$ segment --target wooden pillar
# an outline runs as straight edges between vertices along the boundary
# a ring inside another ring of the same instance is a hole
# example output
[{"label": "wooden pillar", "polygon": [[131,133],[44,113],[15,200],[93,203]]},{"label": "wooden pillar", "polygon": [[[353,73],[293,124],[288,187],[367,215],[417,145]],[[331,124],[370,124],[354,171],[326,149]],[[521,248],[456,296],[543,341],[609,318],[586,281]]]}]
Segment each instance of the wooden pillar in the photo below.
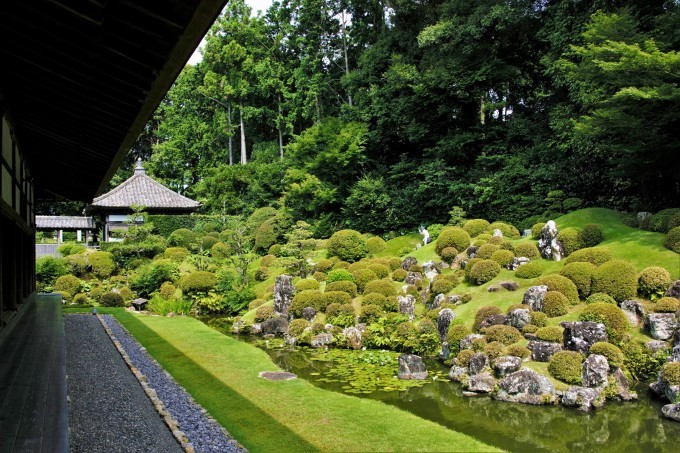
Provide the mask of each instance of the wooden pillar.
[{"label": "wooden pillar", "polygon": [[58,230],[57,235],[57,242],[58,244],[62,244],[63,240],[63,230]]},{"label": "wooden pillar", "polygon": [[78,242],[82,242],[82,230],[77,230],[76,233],[76,241]]}]

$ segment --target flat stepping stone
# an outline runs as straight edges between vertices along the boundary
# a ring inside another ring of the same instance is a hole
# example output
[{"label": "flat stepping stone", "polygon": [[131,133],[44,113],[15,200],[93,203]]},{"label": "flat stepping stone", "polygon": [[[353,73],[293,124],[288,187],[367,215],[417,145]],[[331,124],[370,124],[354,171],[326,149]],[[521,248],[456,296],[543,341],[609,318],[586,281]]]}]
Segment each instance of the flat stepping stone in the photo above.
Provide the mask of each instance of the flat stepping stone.
[{"label": "flat stepping stone", "polygon": [[265,372],[259,372],[259,377],[265,378],[265,379],[273,381],[290,380],[297,378],[297,375],[289,372]]}]

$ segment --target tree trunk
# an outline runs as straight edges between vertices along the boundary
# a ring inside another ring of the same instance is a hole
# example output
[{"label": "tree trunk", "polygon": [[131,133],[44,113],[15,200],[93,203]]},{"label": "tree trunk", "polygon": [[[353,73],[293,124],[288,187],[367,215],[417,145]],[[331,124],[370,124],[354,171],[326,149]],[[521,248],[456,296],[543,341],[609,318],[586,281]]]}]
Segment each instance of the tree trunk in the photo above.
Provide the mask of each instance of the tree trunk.
[{"label": "tree trunk", "polygon": [[229,166],[233,165],[233,137],[232,120],[231,107],[231,103],[229,103],[228,106],[227,110],[228,114],[228,123],[229,151]]},{"label": "tree trunk", "polygon": [[278,114],[279,118],[278,119],[277,124],[279,143],[280,157],[282,161],[284,156],[283,151],[283,135],[281,122],[282,118],[281,100],[280,93],[277,97],[278,101]]},{"label": "tree trunk", "polygon": [[247,164],[246,143],[246,138],[244,125],[242,111],[243,108],[241,104],[239,104],[239,119],[240,123],[241,153],[241,159],[240,164]]},{"label": "tree trunk", "polygon": [[[345,73],[347,77],[349,74],[348,56],[346,36],[345,19],[345,13],[344,8],[341,13],[341,25],[343,48],[345,68]],[[348,89],[348,103],[351,108],[353,103],[351,94]]]}]

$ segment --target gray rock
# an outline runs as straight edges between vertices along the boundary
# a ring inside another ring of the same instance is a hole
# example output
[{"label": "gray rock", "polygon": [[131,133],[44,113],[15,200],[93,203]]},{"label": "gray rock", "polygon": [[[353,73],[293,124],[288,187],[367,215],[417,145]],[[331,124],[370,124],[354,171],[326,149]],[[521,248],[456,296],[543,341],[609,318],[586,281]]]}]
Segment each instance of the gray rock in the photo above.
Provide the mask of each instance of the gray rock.
[{"label": "gray rock", "polygon": [[302,318],[307,320],[311,322],[313,320],[317,313],[315,309],[311,307],[304,307],[302,311]]},{"label": "gray rock", "polygon": [[451,296],[447,296],[447,302],[451,304],[458,305],[462,304],[462,297],[459,295],[449,295]]},{"label": "gray rock", "polygon": [[531,261],[529,258],[525,257],[515,257],[512,262],[508,264],[507,268],[513,271],[517,269],[518,267]]},{"label": "gray rock", "polygon": [[528,347],[532,353],[532,360],[540,362],[548,362],[553,355],[558,352],[562,350],[562,346],[558,343],[547,342],[545,341],[536,340],[529,342]]},{"label": "gray rock", "polygon": [[288,330],[288,320],[284,317],[278,317],[265,320],[262,324],[262,334],[267,335],[283,336]]},{"label": "gray rock", "polygon": [[528,305],[534,311],[542,311],[545,295],[548,291],[548,286],[543,285],[529,287],[524,295],[522,303]]},{"label": "gray rock", "polygon": [[477,339],[485,338],[485,336],[484,335],[476,334],[470,334],[460,340],[460,342],[459,346],[460,350],[469,349],[471,349],[473,341]]},{"label": "gray rock", "polygon": [[607,385],[609,373],[609,364],[605,356],[595,354],[591,354],[584,362],[582,366],[582,384],[586,387],[602,387]]},{"label": "gray rock", "polygon": [[499,283],[499,285],[503,288],[508,291],[515,291],[519,289],[519,285],[517,282],[511,281],[504,281]]},{"label": "gray rock", "polygon": [[658,380],[650,385],[650,389],[660,396],[662,397],[666,397],[671,403],[680,402],[680,385],[671,385],[667,380],[663,374],[663,371],[660,371]]},{"label": "gray rock", "polygon": [[451,352],[449,344],[447,341],[443,341],[442,344],[442,348],[439,354],[439,358],[443,361],[448,360],[451,354]]},{"label": "gray rock", "polygon": [[343,334],[347,342],[347,346],[352,349],[357,350],[361,349],[362,345],[362,332],[358,328],[354,327],[348,327],[343,330]]},{"label": "gray rock", "polygon": [[460,382],[467,379],[469,374],[467,374],[468,368],[457,365],[453,365],[449,372],[448,376],[451,380],[456,382]]},{"label": "gray rock", "polygon": [[505,377],[498,382],[498,392],[494,395],[494,399],[503,401],[514,402],[537,405],[548,404],[553,404],[556,400],[556,396],[554,387],[548,378],[532,370],[524,368]]},{"label": "gray rock", "polygon": [[521,368],[522,360],[521,358],[514,356],[502,356],[494,361],[493,366],[494,371],[497,376],[501,378],[509,374],[513,373],[517,371]]},{"label": "gray rock", "polygon": [[680,299],[680,280],[677,280],[672,283],[668,289],[665,294],[665,296],[672,297],[679,299]]},{"label": "gray rock", "polygon": [[404,296],[398,296],[397,299],[398,299],[399,311],[402,314],[408,315],[411,322],[414,318],[416,300],[415,300],[414,296],[410,295]]},{"label": "gray rock", "polygon": [[412,380],[425,380],[428,376],[428,372],[424,365],[421,357],[413,354],[403,354],[398,357],[399,370],[398,368],[398,378],[401,379]]},{"label": "gray rock", "polygon": [[680,422],[680,402],[675,404],[668,404],[662,407],[662,413],[665,417],[675,421]]},{"label": "gray rock", "polygon": [[605,324],[588,321],[577,321],[575,322],[561,322],[560,325],[564,328],[563,337],[564,349],[574,351],[586,354],[590,348],[591,345],[597,342],[607,342],[607,337]]},{"label": "gray rock", "polygon": [[475,353],[469,360],[468,370],[468,374],[471,376],[475,375],[481,372],[489,366],[489,363],[487,355],[483,353]]},{"label": "gray rock", "polygon": [[441,342],[445,342],[446,340],[449,327],[453,319],[455,319],[455,313],[449,308],[443,308],[439,313],[437,319],[437,328],[439,337]]},{"label": "gray rock", "polygon": [[632,327],[637,327],[642,323],[645,318],[646,314],[644,309],[642,305],[636,300],[627,300],[622,302],[620,306],[627,318],[629,323]]},{"label": "gray rock", "polygon": [[497,292],[501,290],[501,286],[499,285],[493,284],[495,285],[490,285],[487,289],[488,292]]},{"label": "gray rock", "polygon": [[437,274],[441,273],[441,270],[438,264],[437,264],[433,261],[431,260],[427,262],[422,264],[423,271],[427,274],[429,272],[433,272]]},{"label": "gray rock", "polygon": [[295,288],[292,282],[293,276],[282,274],[276,277],[274,292],[274,310],[276,314],[287,318],[289,314],[289,310],[292,303],[293,295]]},{"label": "gray rock", "polygon": [[522,236],[523,238],[530,237],[531,237],[532,234],[532,230],[530,229],[525,229],[524,231],[523,229]]},{"label": "gray rock", "polygon": [[[476,246],[470,246],[466,249],[466,253],[470,259],[475,257],[478,250],[478,247]],[[460,266],[464,269],[465,267],[464,265]]]},{"label": "gray rock", "polygon": [[255,335],[263,334],[262,333],[262,324],[260,323],[255,323],[250,326],[250,334]]},{"label": "gray rock", "polygon": [[334,342],[334,338],[332,334],[328,333],[320,333],[313,337],[311,341],[311,346],[314,348],[319,348],[328,346]]},{"label": "gray rock", "polygon": [[422,282],[422,274],[419,272],[413,272],[409,271],[405,279],[404,278],[404,283],[408,284],[409,285],[416,285],[416,287],[418,283]]},{"label": "gray rock", "polygon": [[646,325],[652,337],[657,340],[667,340],[671,338],[678,327],[678,322],[674,313],[649,313],[646,317]]},{"label": "gray rock", "polygon": [[496,385],[496,381],[492,375],[488,372],[484,372],[471,376],[468,382],[468,390],[473,392],[480,393],[491,393],[494,389]]},{"label": "gray rock", "polygon": [[232,326],[232,333],[235,334],[240,334],[243,329],[245,325],[245,322],[241,320],[237,320],[239,321],[234,322]]},{"label": "gray rock", "polygon": [[670,349],[669,345],[667,342],[660,340],[651,340],[647,342],[646,341],[645,345],[648,350],[653,353],[655,353],[661,351],[666,351]]},{"label": "gray rock", "polygon": [[556,261],[560,261],[564,256],[564,251],[561,243],[557,240],[558,232],[555,222],[550,219],[543,228],[538,243],[538,248],[543,258]]},{"label": "gray rock", "polygon": [[616,390],[616,397],[624,401],[638,400],[638,397],[635,392],[631,392],[629,383],[623,372],[620,368],[616,368],[610,374],[611,381],[609,385],[614,385]]},{"label": "gray rock", "polygon": [[605,398],[601,396],[601,389],[595,388],[589,388],[577,386],[572,386],[564,393],[561,400],[561,404],[567,407],[577,407],[582,411],[587,412],[595,408],[599,408],[604,404]]},{"label": "gray rock", "polygon": [[500,229],[494,229],[493,232],[493,237],[503,237],[503,233],[502,232]]},{"label": "gray rock", "polygon": [[430,293],[429,288],[425,288],[420,294],[420,299],[421,303],[425,304],[429,298]]},{"label": "gray rock", "polygon": [[448,300],[446,296],[445,295],[440,293],[435,296],[431,304],[427,304],[427,308],[431,310],[435,309],[440,307],[442,303],[446,302]]},{"label": "gray rock", "polygon": [[494,325],[501,325],[506,323],[507,316],[500,314],[495,314],[497,315],[492,315],[484,319],[480,325],[480,329],[482,329],[490,327]]},{"label": "gray rock", "polygon": [[526,325],[531,323],[530,309],[526,308],[515,308],[508,313],[506,320],[506,324],[514,327],[520,330],[526,326]]},{"label": "gray rock", "polygon": [[404,270],[408,271],[412,266],[418,264],[418,260],[414,257],[410,257],[410,256],[405,258],[404,259],[401,264],[401,268]]}]

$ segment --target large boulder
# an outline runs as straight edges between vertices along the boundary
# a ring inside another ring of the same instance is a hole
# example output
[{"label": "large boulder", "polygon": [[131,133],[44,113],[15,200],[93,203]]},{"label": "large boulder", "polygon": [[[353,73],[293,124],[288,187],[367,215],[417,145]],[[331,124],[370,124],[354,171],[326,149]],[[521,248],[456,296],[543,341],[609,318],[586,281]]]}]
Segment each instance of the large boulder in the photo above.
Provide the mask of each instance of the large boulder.
[{"label": "large boulder", "polygon": [[488,356],[483,353],[476,353],[470,358],[468,368],[468,375],[472,376],[477,374],[488,368],[489,364]]},{"label": "large boulder", "polygon": [[436,295],[433,299],[432,303],[428,304],[427,305],[428,310],[439,308],[441,304],[447,302],[447,296],[441,293]]},{"label": "large boulder", "polygon": [[555,389],[549,378],[529,369],[524,368],[501,379],[498,383],[498,391],[494,396],[495,399],[503,401],[514,402],[537,405],[548,404],[553,404],[556,400]]},{"label": "large boulder", "polygon": [[490,327],[494,325],[501,325],[506,323],[507,316],[500,314],[496,314],[488,317],[483,320],[480,325],[480,329],[484,329]]},{"label": "large boulder", "polygon": [[528,305],[534,311],[542,311],[545,295],[548,291],[548,286],[544,285],[539,285],[528,288],[524,295],[522,303]]},{"label": "large boulder", "polygon": [[652,338],[659,340],[667,340],[671,338],[678,327],[677,319],[675,313],[647,313],[645,324],[649,331]]},{"label": "large boulder", "polygon": [[307,320],[311,322],[317,314],[316,310],[312,307],[306,307],[302,309],[302,318]]},{"label": "large boulder", "polygon": [[632,327],[636,327],[640,325],[644,320],[646,315],[645,311],[641,303],[636,300],[626,300],[621,303],[621,308],[628,319],[629,323]]},{"label": "large boulder", "polygon": [[504,288],[505,290],[513,292],[519,289],[519,285],[517,282],[513,281],[503,281],[499,283],[500,287]]},{"label": "large boulder", "polygon": [[413,321],[415,314],[415,305],[416,301],[414,296],[410,295],[404,296],[398,296],[398,300],[399,310],[400,313],[408,316],[410,321]]},{"label": "large boulder", "polygon": [[531,319],[530,310],[527,308],[515,308],[508,313],[506,320],[506,324],[516,328],[519,330],[523,329],[526,325],[531,323]]},{"label": "large boulder", "polygon": [[607,337],[605,324],[588,321],[577,321],[575,322],[563,322],[559,324],[564,328],[563,335],[564,349],[574,351],[586,354],[590,348],[591,345],[597,342],[607,342]]},{"label": "large boulder", "polygon": [[521,368],[522,360],[520,357],[512,356],[502,356],[494,361],[493,366],[494,371],[497,376],[501,378],[509,374],[513,373],[517,371]]},{"label": "large boulder", "polygon": [[418,263],[417,259],[414,257],[410,257],[411,256],[404,258],[404,259],[401,264],[401,268],[406,271],[409,271],[410,268]]},{"label": "large boulder", "polygon": [[313,348],[319,348],[326,347],[334,342],[334,338],[332,334],[328,333],[320,333],[313,337],[310,343]]},{"label": "large boulder", "polygon": [[448,375],[451,380],[455,382],[460,382],[468,378],[468,373],[467,375],[468,367],[463,367],[456,364],[454,364],[450,370]]},{"label": "large boulder", "polygon": [[460,340],[459,347],[460,350],[469,349],[471,349],[473,341],[477,339],[485,338],[485,336],[484,335],[476,334],[470,334]]},{"label": "large boulder", "polygon": [[668,289],[665,294],[665,296],[672,297],[679,299],[680,299],[680,280],[675,280]]},{"label": "large boulder", "polygon": [[650,384],[650,389],[659,396],[667,398],[671,403],[680,402],[680,385],[671,385],[668,381],[664,376],[662,369],[659,373],[658,380]]},{"label": "large boulder", "polygon": [[662,413],[665,417],[675,421],[680,422],[680,402],[675,404],[668,404],[662,407]]},{"label": "large boulder", "polygon": [[492,375],[488,372],[485,372],[470,376],[468,383],[468,390],[473,392],[480,393],[491,393],[494,389],[496,385],[496,381]]},{"label": "large boulder", "polygon": [[283,317],[274,318],[268,319],[261,323],[261,331],[263,335],[270,335],[283,336],[288,330],[288,324],[287,318]]},{"label": "large boulder", "polygon": [[551,220],[546,223],[541,232],[541,235],[538,242],[538,248],[543,258],[556,261],[560,261],[564,256],[564,251],[561,243],[557,240],[558,232],[557,226],[553,220]]},{"label": "large boulder", "polygon": [[444,308],[438,313],[437,320],[437,327],[439,338],[442,343],[446,341],[448,331],[451,323],[455,317],[455,313],[449,308]]},{"label": "large boulder", "polygon": [[422,274],[419,272],[413,272],[409,271],[405,279],[404,280],[405,283],[409,285],[413,285],[417,286],[418,284],[422,282]]},{"label": "large boulder", "polygon": [[362,332],[356,327],[348,327],[343,330],[343,334],[346,340],[347,346],[352,349],[357,350],[361,349],[362,345]]},{"label": "large boulder", "polygon": [[289,310],[292,303],[293,294],[296,289],[292,283],[293,276],[282,274],[276,277],[274,292],[274,310],[276,314],[287,318],[289,314]]},{"label": "large boulder", "polygon": [[398,379],[415,380],[425,380],[428,376],[428,372],[420,356],[409,354],[403,354],[398,357]]},{"label": "large boulder", "polygon": [[616,397],[624,401],[638,400],[638,397],[635,392],[631,392],[629,383],[623,372],[620,368],[615,368],[613,372],[610,373],[610,386],[614,385]]},{"label": "large boulder", "polygon": [[561,401],[562,405],[569,407],[577,407],[582,411],[587,412],[594,408],[600,408],[604,403],[605,399],[601,394],[603,389],[595,388],[591,388],[576,386],[571,386],[563,395]]},{"label": "large boulder", "polygon": [[513,271],[517,269],[518,267],[531,261],[529,258],[525,257],[515,257],[512,262],[508,264],[507,268]]},{"label": "large boulder", "polygon": [[609,364],[607,358],[601,355],[595,354],[591,354],[584,362],[582,366],[582,384],[586,387],[602,387],[607,386],[609,374]]},{"label": "large boulder", "polygon": [[537,340],[533,340],[529,342],[528,347],[531,351],[532,355],[532,360],[539,362],[549,362],[550,358],[556,353],[562,350],[562,346],[558,343],[549,342]]}]

